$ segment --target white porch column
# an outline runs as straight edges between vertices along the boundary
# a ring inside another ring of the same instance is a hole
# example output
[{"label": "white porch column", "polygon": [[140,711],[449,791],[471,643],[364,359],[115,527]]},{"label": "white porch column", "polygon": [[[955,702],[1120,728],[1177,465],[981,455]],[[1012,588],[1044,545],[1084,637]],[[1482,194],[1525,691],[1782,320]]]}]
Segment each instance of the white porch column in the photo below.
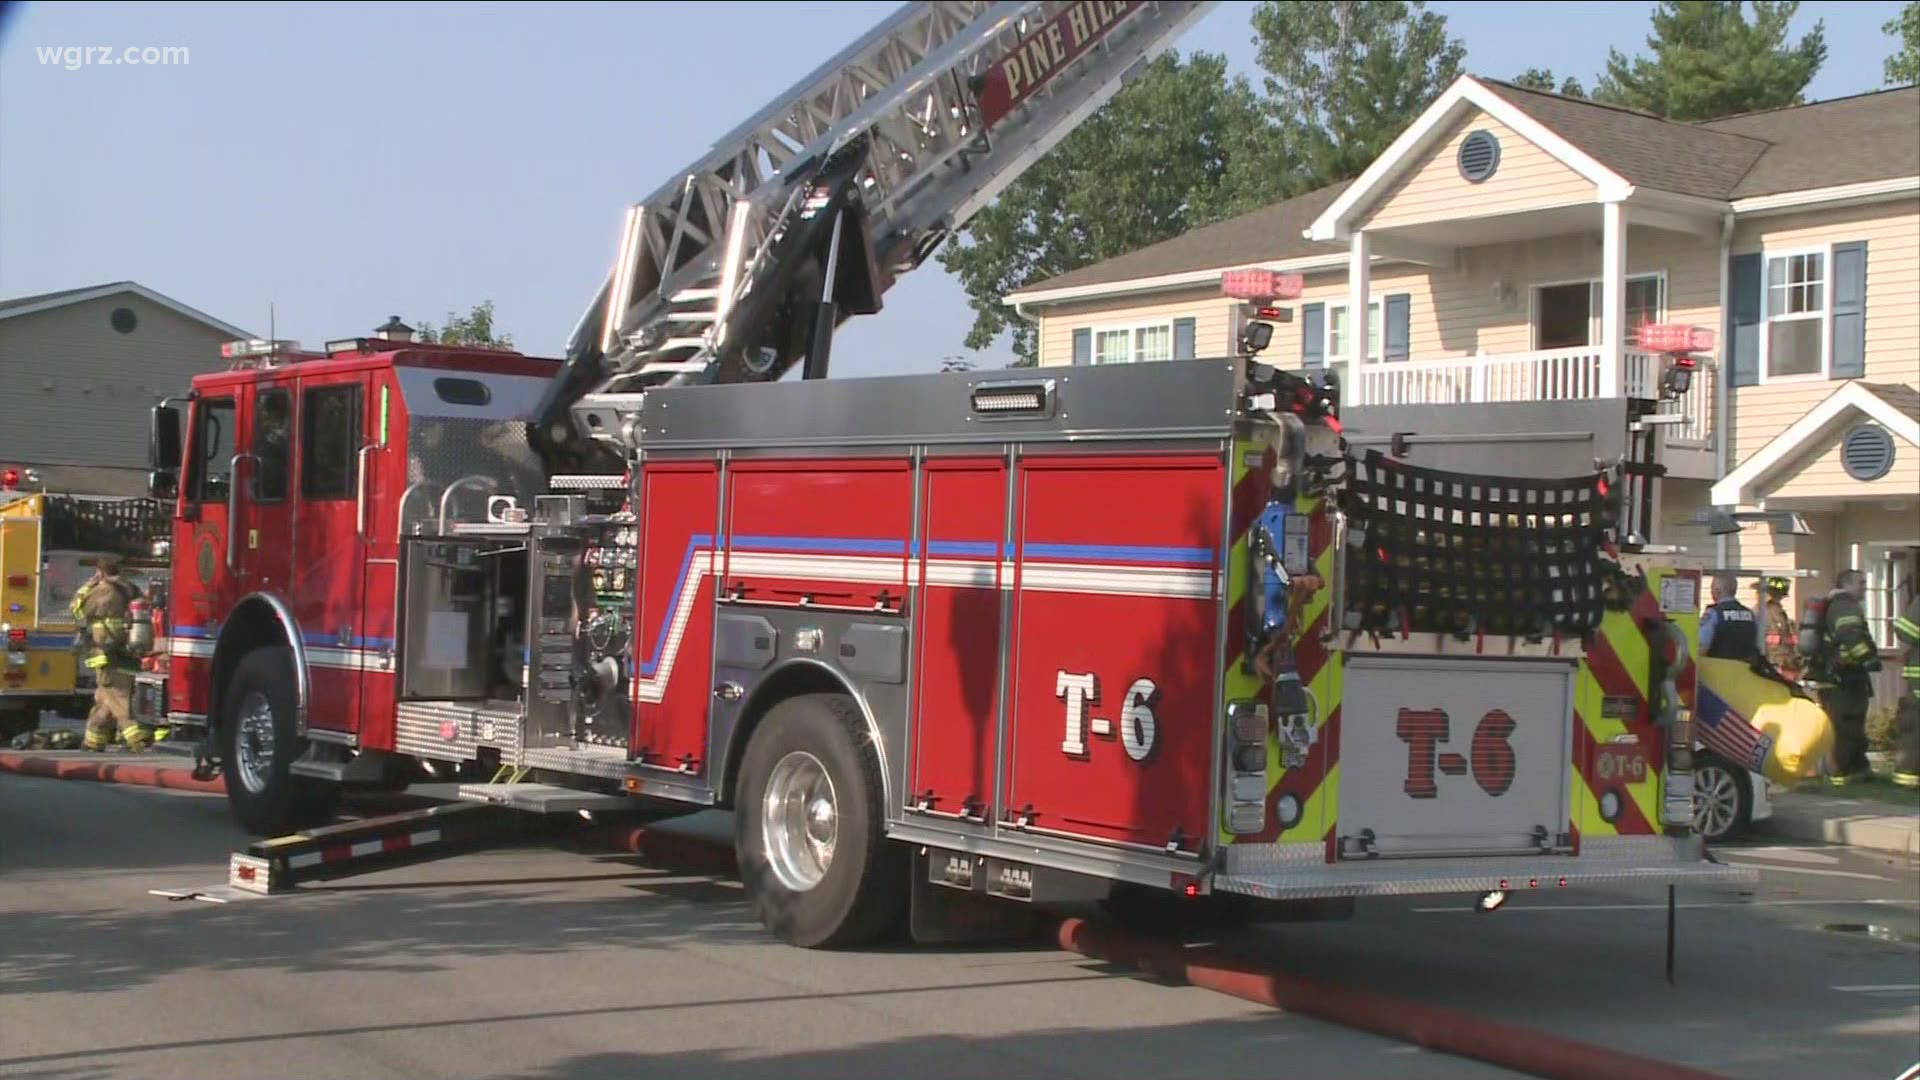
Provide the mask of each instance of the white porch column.
[{"label": "white porch column", "polygon": [[1601,364],[1599,396],[1604,399],[1622,395],[1624,358],[1625,318],[1626,209],[1619,201],[1602,203],[1603,215],[1603,242]]},{"label": "white porch column", "polygon": [[[1356,404],[1368,404],[1363,393],[1357,392],[1364,384],[1362,372],[1368,353],[1368,311],[1370,292],[1370,249],[1369,234],[1363,230],[1357,230],[1350,234],[1349,253],[1346,347],[1349,351],[1347,386],[1343,387],[1343,394]],[[1336,358],[1329,356],[1327,362],[1332,363]]]}]

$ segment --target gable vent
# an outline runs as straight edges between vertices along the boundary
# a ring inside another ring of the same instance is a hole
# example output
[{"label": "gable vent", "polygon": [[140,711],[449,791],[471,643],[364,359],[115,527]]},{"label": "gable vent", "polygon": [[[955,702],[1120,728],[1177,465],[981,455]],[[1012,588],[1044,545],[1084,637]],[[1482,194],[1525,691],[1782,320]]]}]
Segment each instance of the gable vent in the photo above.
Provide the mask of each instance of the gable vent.
[{"label": "gable vent", "polygon": [[1863,424],[1850,430],[1842,440],[1841,453],[1843,467],[1849,476],[1860,481],[1873,481],[1884,477],[1890,470],[1894,461],[1895,447],[1890,434],[1880,426]]},{"label": "gable vent", "polygon": [[1500,160],[1500,144],[1491,132],[1484,130],[1475,130],[1467,135],[1460,145],[1457,160],[1461,175],[1470,182],[1477,183],[1485,181],[1495,173]]}]

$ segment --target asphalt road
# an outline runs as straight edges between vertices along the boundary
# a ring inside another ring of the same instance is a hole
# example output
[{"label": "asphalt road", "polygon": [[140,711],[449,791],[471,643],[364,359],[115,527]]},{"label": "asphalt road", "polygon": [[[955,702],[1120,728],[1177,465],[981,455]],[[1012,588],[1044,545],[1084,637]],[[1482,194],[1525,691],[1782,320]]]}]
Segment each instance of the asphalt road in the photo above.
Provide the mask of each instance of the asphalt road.
[{"label": "asphalt road", "polygon": [[[845,954],[798,951],[767,941],[729,881],[555,847],[487,851],[311,887],[303,894],[220,905],[155,899],[146,890],[217,884],[239,836],[218,797],[0,774],[0,1076],[45,1078],[335,1076],[787,1078],[867,1076],[1314,1076],[1485,1077],[1500,1071],[1188,987],[1164,985],[1048,948],[911,949]],[[1833,850],[1749,848],[1728,856],[1767,868],[1754,894],[1688,892],[1683,916],[1678,987],[1662,980],[1663,896],[1605,891],[1519,897],[1490,917],[1426,899],[1369,906],[1352,922],[1246,930],[1236,945],[1310,973],[1741,1076],[1891,1077],[1920,1057],[1920,869]],[[1881,927],[1879,934],[1825,929],[1846,924]]]}]

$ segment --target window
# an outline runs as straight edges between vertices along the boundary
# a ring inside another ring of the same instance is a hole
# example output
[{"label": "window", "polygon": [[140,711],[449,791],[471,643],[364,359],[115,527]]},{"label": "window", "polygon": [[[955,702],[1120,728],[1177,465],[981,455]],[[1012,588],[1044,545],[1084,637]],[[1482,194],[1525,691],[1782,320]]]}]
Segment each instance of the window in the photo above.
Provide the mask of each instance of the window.
[{"label": "window", "polygon": [[1881,649],[1895,649],[1904,647],[1892,630],[1893,620],[1902,613],[1913,594],[1916,568],[1920,566],[1920,547],[1875,546],[1867,548],[1865,569],[1868,585],[1864,606],[1866,619],[1875,642]]},{"label": "window", "polygon": [[488,405],[491,399],[490,390],[486,384],[477,379],[457,377],[437,377],[433,384],[435,392],[440,400],[449,404],[479,407]]},{"label": "window", "polygon": [[1130,358],[1132,331],[1124,329],[1098,331],[1095,337],[1094,363],[1099,364],[1124,363]]},{"label": "window", "polygon": [[194,503],[224,502],[228,494],[232,460],[234,453],[234,400],[230,397],[201,400],[194,411],[195,423],[190,456],[187,498]]},{"label": "window", "polygon": [[1093,362],[1097,364],[1168,361],[1174,358],[1173,326],[1170,321],[1136,326],[1096,328],[1093,334]]},{"label": "window", "polygon": [[256,460],[251,463],[253,471],[253,499],[258,502],[275,502],[286,498],[291,461],[292,408],[290,392],[283,388],[268,388],[257,391],[254,405],[252,451]]},{"label": "window", "polygon": [[[1350,359],[1352,336],[1348,328],[1347,305],[1328,305],[1326,357],[1329,363],[1347,363]],[[1381,359],[1384,334],[1382,307],[1379,300],[1369,302],[1368,343],[1367,360],[1376,361]]]},{"label": "window", "polygon": [[302,495],[309,499],[347,499],[355,496],[355,460],[361,437],[361,394],[358,384],[308,389],[303,398]]},{"label": "window", "polygon": [[1822,251],[1768,255],[1765,270],[1766,370],[1770,376],[1814,375],[1823,370],[1826,298],[1826,256]]},{"label": "window", "polygon": [[[1624,320],[1627,348],[1639,348],[1639,327],[1663,322],[1663,281],[1658,275],[1627,279],[1624,300]],[[1600,297],[1596,294],[1595,303],[1600,303]]]}]

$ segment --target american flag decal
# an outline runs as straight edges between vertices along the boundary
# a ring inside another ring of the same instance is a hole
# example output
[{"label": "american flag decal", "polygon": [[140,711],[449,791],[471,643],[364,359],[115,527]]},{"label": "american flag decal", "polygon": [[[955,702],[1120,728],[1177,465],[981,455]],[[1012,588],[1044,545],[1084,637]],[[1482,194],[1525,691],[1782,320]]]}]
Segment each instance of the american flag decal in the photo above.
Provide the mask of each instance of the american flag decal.
[{"label": "american flag decal", "polygon": [[1761,772],[1774,739],[1754,728],[1748,720],[1730,707],[1724,699],[1701,682],[1696,690],[1695,728],[1700,741],[1720,756],[1753,772]]}]

